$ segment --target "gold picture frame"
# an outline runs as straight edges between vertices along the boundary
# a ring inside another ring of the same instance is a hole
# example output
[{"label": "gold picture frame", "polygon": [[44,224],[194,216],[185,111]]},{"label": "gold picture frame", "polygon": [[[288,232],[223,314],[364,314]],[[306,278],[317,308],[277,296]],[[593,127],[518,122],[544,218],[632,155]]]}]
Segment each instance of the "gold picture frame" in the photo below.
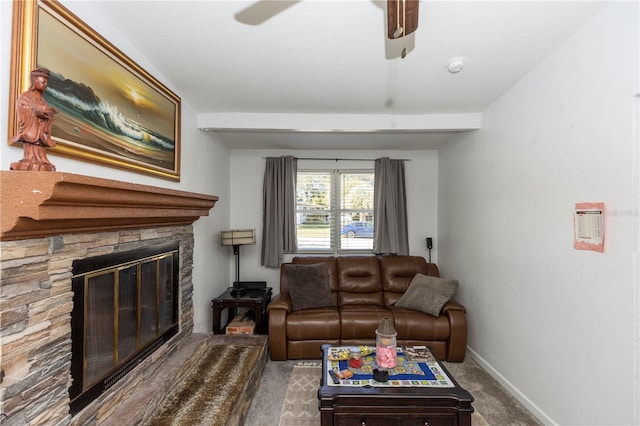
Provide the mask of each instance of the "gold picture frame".
[{"label": "gold picture frame", "polygon": [[16,99],[30,87],[30,71],[38,67],[47,67],[51,72],[48,89],[44,92],[46,102],[60,110],[55,116],[52,134],[56,146],[48,150],[53,153],[173,180],[180,180],[180,145],[181,99],[169,89],[71,12],[54,0],[15,0],[13,6],[13,21],[9,117],[9,141],[17,132]]}]

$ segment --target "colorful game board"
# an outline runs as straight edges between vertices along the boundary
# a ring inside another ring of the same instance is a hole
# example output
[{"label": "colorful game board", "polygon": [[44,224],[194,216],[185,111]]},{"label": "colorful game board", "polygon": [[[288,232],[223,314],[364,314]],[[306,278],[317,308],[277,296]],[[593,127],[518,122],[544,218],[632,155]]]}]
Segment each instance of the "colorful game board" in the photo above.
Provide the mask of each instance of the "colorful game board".
[{"label": "colorful game board", "polygon": [[340,379],[338,383],[334,383],[329,371],[325,372],[326,376],[325,381],[329,386],[359,386],[394,387],[455,387],[451,380],[444,372],[438,362],[434,360],[425,362],[410,361],[401,348],[397,348],[397,366],[393,369],[387,370],[390,378],[385,382],[379,382],[373,379],[374,369],[381,369],[376,365],[375,356],[375,348],[371,348],[371,352],[362,357],[363,361],[361,368],[353,368],[348,366],[348,358],[334,355],[348,353],[348,347],[336,347],[331,349],[327,362],[327,367],[335,372],[348,370],[354,375],[347,379]]}]

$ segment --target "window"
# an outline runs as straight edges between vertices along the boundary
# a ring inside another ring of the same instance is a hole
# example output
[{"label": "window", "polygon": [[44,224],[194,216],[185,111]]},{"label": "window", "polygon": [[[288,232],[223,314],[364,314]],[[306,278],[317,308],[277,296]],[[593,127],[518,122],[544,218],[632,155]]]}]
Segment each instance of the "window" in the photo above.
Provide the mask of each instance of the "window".
[{"label": "window", "polygon": [[371,251],[373,247],[374,171],[335,170],[331,171],[303,171],[299,170],[297,174],[296,201],[296,216],[298,247],[298,252],[328,252],[335,253],[347,251]]}]

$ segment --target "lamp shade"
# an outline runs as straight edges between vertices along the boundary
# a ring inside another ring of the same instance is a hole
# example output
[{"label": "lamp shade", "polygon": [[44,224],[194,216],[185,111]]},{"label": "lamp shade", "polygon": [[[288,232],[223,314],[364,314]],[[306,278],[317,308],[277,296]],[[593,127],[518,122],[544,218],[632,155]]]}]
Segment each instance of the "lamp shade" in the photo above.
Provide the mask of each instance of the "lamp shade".
[{"label": "lamp shade", "polygon": [[236,229],[234,230],[226,230],[221,232],[221,245],[225,246],[246,245],[256,245],[256,237],[254,229]]}]

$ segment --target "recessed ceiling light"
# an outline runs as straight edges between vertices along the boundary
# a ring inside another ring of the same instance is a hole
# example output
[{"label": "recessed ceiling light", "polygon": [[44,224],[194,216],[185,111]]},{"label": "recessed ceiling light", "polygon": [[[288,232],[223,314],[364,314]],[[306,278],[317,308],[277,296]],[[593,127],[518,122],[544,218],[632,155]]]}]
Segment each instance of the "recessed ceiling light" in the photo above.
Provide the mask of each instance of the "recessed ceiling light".
[{"label": "recessed ceiling light", "polygon": [[461,71],[464,67],[465,63],[464,58],[459,57],[461,58],[454,58],[450,60],[447,67],[449,72],[452,73],[457,73]]}]

